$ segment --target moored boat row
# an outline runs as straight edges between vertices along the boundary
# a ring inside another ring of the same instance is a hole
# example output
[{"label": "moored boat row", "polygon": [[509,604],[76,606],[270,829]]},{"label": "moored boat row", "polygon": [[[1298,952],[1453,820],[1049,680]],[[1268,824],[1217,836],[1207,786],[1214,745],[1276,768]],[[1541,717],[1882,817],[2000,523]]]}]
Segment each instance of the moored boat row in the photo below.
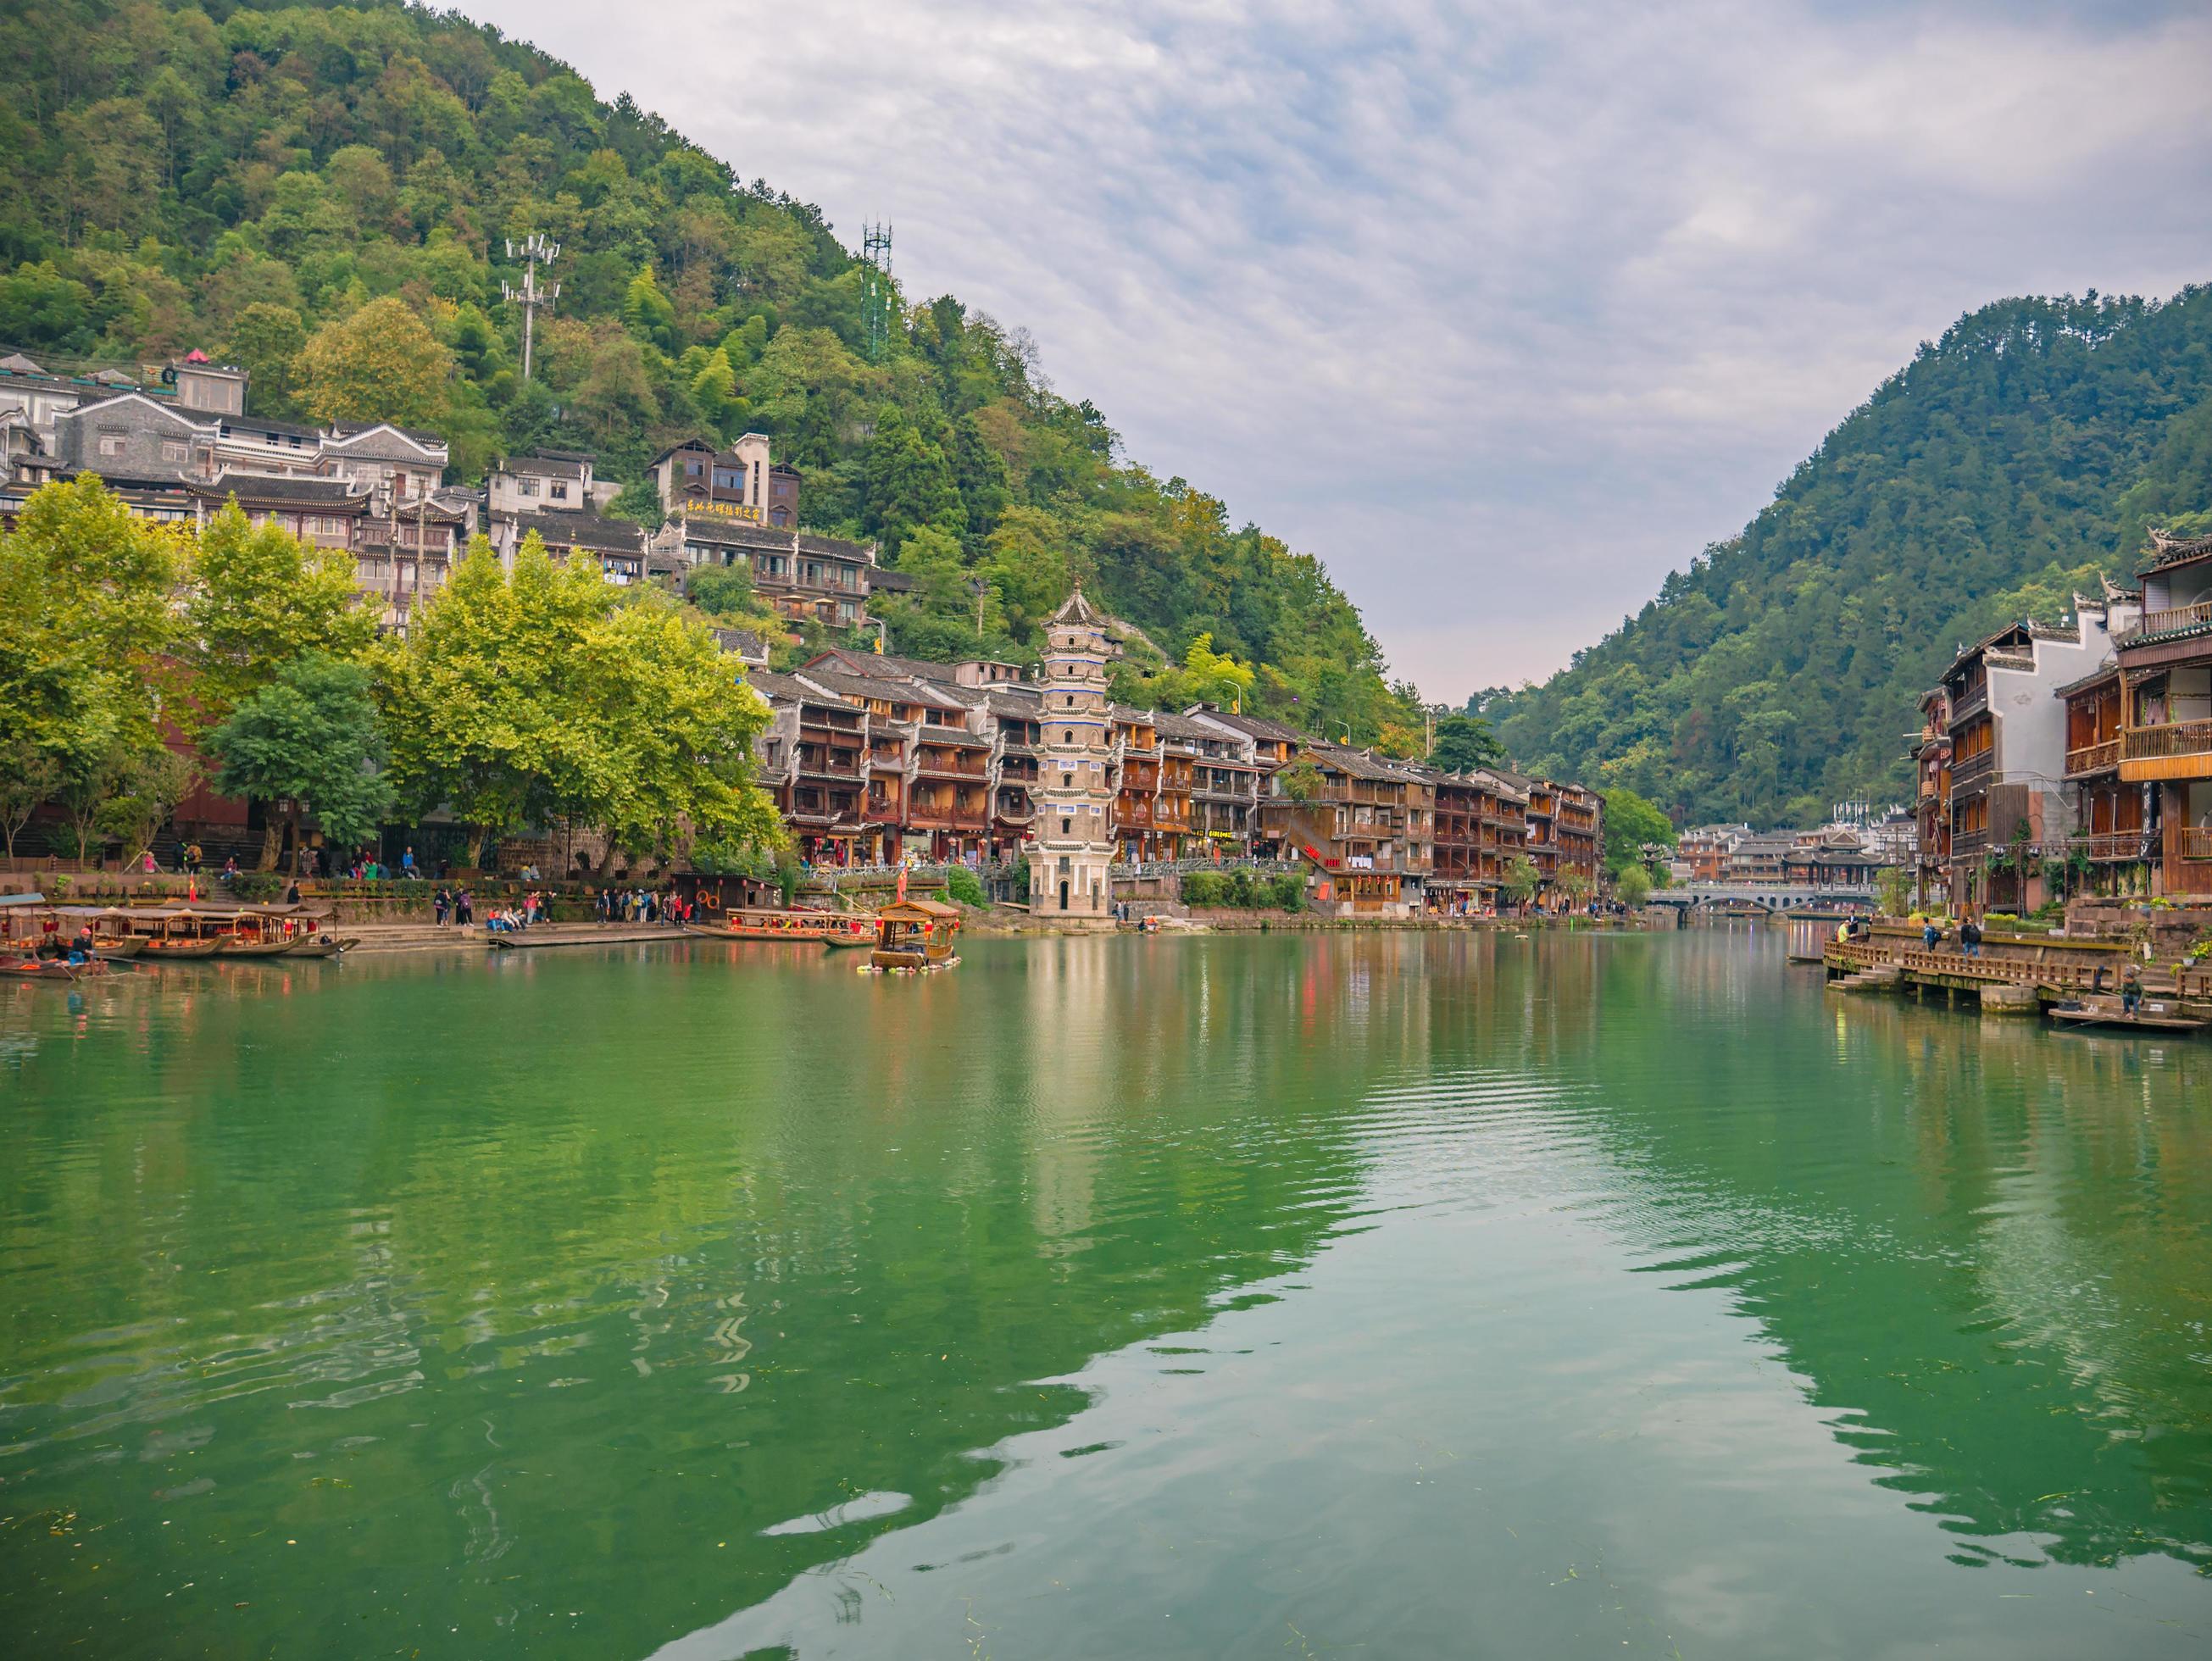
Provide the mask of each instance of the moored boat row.
[{"label": "moored boat row", "polygon": [[336,958],[356,942],[353,937],[336,935],[297,906],[194,904],[142,907],[74,905],[52,902],[35,894],[0,896],[0,970],[15,978],[76,978],[48,972],[54,965],[79,972],[117,962],[149,964],[276,957]]}]

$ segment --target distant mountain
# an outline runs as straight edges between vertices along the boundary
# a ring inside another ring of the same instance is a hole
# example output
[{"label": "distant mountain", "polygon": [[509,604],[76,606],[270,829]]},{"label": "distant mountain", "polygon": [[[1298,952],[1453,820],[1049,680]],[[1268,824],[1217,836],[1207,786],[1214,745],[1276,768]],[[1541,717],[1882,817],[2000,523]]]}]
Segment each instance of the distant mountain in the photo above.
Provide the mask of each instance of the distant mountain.
[{"label": "distant mountain", "polygon": [[[346,6],[49,0],[0,10],[0,348],[150,361],[198,345],[252,370],[252,413],[400,419],[443,430],[465,478],[499,455],[545,445],[597,452],[602,474],[634,485],[619,508],[651,518],[644,464],[678,438],[760,430],[806,476],[800,513],[813,529],[878,541],[915,585],[888,605],[892,648],[923,657],[1024,654],[1074,578],[1180,660],[1200,640],[1257,668],[1252,701],[1268,715],[1403,751],[1419,743],[1422,720],[1350,603],[1322,569],[1182,480],[1131,465],[1098,410],[1049,386],[1030,339],[946,296],[914,304],[836,240],[817,210],[706,154],[626,98],[608,106],[567,65],[461,17],[378,0]],[[534,379],[520,375],[520,316],[501,289],[522,276],[506,244],[535,232],[560,240],[558,307],[538,329]],[[1135,663],[1119,669],[1125,696],[1158,702],[1193,691],[1194,673]]]},{"label": "distant mountain", "polygon": [[2099,572],[2131,585],[2146,523],[2191,523],[2212,505],[2212,289],[2193,287],[2168,302],[2098,297],[2007,300],[1965,316],[1838,426],[1743,532],[1667,578],[1657,599],[1546,683],[1480,700],[1514,754],[1536,770],[1638,789],[1681,821],[1812,822],[1840,799],[1903,799],[1911,788],[1905,734],[1917,724],[1916,701],[1961,645],[2022,614],[2056,622],[2076,587],[2094,593]]}]

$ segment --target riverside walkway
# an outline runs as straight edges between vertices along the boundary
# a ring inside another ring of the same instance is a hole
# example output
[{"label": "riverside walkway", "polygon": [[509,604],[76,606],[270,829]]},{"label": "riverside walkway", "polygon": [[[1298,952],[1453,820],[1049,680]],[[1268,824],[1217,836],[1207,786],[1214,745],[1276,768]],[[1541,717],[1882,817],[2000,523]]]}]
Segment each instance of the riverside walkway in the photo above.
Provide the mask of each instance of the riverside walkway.
[{"label": "riverside walkway", "polygon": [[[1955,1001],[1960,995],[1975,995],[1990,1012],[2021,1013],[2116,997],[2132,958],[2118,943],[2042,941],[2023,937],[1999,937],[1993,942],[2004,955],[1967,956],[1958,949],[1930,951],[1903,934],[1865,940],[1825,942],[1821,958],[1831,985],[1840,990],[1900,990],[1919,995],[1938,990]],[[2172,1013],[2184,1019],[2212,1022],[2212,964],[2202,967],[2138,965],[2144,998],[2172,1006]]]}]

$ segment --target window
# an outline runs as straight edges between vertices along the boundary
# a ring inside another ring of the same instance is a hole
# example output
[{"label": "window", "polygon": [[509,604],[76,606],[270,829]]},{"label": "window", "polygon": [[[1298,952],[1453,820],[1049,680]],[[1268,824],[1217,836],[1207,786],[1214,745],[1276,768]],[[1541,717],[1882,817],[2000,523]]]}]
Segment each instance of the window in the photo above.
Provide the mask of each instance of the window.
[{"label": "window", "polygon": [[1074,743],[1074,736],[1072,731],[1064,732],[1064,743],[1070,744]]},{"label": "window", "polygon": [[556,481],[551,484],[551,498],[556,501],[566,501],[568,497],[568,486],[564,481]]},{"label": "window", "polygon": [[526,497],[537,497],[539,493],[538,481],[535,478],[521,477],[517,479],[518,494]]},{"label": "window", "polygon": [[1060,821],[1060,831],[1063,836],[1072,834],[1072,818],[1063,816]]},{"label": "window", "polygon": [[125,453],[127,446],[126,435],[115,432],[103,432],[98,437],[98,450],[100,456],[106,457],[120,457]]},{"label": "window", "polygon": [[161,459],[167,462],[184,462],[189,459],[189,447],[186,442],[177,441],[162,441],[161,447]]}]

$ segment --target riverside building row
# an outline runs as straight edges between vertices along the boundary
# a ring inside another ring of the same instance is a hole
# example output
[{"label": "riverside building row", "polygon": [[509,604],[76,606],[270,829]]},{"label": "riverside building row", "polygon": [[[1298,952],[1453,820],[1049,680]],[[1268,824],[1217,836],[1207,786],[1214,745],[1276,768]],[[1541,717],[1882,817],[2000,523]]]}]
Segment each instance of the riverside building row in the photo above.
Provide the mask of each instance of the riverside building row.
[{"label": "riverside building row", "polygon": [[2099,597],[2075,596],[2075,616],[2057,628],[2021,622],[1966,648],[1924,697],[1916,749],[1921,847],[1917,883],[1922,903],[2027,911],[2063,893],[2160,896],[2178,901],[2212,901],[2212,537],[2180,538],[2154,530],[2132,589],[2107,582]]},{"label": "riverside building row", "polygon": [[306,541],[351,554],[359,587],[380,605],[385,627],[403,632],[422,600],[445,583],[471,537],[482,531],[507,563],[533,532],[556,559],[595,561],[609,581],[625,585],[708,565],[743,568],[763,600],[791,623],[866,630],[872,594],[910,588],[908,580],[880,566],[877,548],[800,529],[801,473],[771,459],[768,438],[750,433],[727,447],[691,439],[663,452],[648,468],[665,521],[657,532],[611,513],[619,486],[596,476],[592,455],[550,449],[505,459],[489,470],[482,491],[447,487],[450,449],[441,435],[382,423],[308,425],[246,414],[248,373],[194,354],[167,366],[101,367],[0,356],[0,522],[10,523],[31,492],[49,480],[97,474],[142,517],[201,524],[233,497],[255,523],[275,523]]},{"label": "riverside building row", "polygon": [[[852,648],[832,649],[789,675],[767,673],[767,642],[743,631],[720,631],[773,711],[760,756],[762,777],[807,857],[830,865],[889,864],[906,858],[1011,862],[1041,844],[1068,863],[1070,910],[1089,904],[1104,866],[1249,857],[1305,866],[1316,906],[1346,914],[1477,910],[1498,902],[1516,859],[1534,867],[1540,897],[1553,904],[1596,888],[1600,870],[1600,798],[1583,788],[1491,769],[1461,776],[1310,739],[1274,721],[1212,709],[1138,710],[1105,699],[1106,620],[1077,593],[1037,678],[1004,662],[923,663]],[[684,580],[702,568],[739,569],[783,619],[883,638],[870,599],[912,584],[879,563],[878,549],[802,529],[800,472],[773,459],[767,437],[684,441],[653,457],[647,471],[665,521],[655,532],[611,512],[619,491],[588,453],[545,449],[500,460],[477,491],[447,486],[450,450],[440,435],[384,423],[307,425],[246,414],[248,374],[194,353],[169,365],[104,366],[0,356],[0,523],[46,481],[95,474],[143,517],[203,524],[231,499],[252,519],[353,557],[357,583],[390,630],[404,631],[480,531],[507,564],[533,533],[558,560],[592,560],[612,584]],[[1054,795],[1075,776],[1091,781],[1079,804]]]},{"label": "riverside building row", "polygon": [[[1200,703],[1180,711],[1115,704],[1105,695],[1103,636],[1089,637],[1097,615],[1079,593],[1048,625],[1045,664],[1036,679],[1018,666],[978,660],[947,665],[836,648],[786,673],[753,672],[747,678],[769,705],[771,722],[759,745],[760,773],[803,856],[823,867],[882,867],[908,859],[981,864],[1042,861],[1049,881],[1033,888],[1032,905],[1093,916],[1106,904],[1107,872],[1171,862],[1258,860],[1304,868],[1316,907],[1335,915],[1399,915],[1477,910],[1498,903],[1520,857],[1536,867],[1540,900],[1555,904],[1595,891],[1600,872],[1602,803],[1593,791],[1490,769],[1461,776],[1310,738],[1279,722]],[[1068,905],[1060,907],[1059,862],[1065,859]]]}]

